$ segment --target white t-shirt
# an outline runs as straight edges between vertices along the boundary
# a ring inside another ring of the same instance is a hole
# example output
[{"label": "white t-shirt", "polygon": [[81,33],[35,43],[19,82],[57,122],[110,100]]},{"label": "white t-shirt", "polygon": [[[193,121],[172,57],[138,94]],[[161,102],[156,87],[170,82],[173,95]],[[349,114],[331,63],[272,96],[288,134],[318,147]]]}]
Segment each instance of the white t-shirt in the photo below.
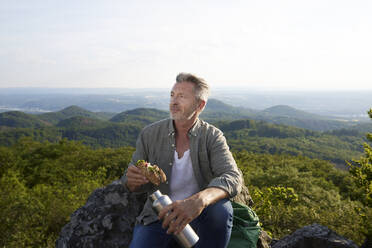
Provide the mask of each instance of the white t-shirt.
[{"label": "white t-shirt", "polygon": [[192,166],[190,154],[190,150],[186,150],[183,157],[179,159],[177,151],[175,151],[174,156],[174,164],[172,168],[172,172],[170,186],[170,197],[172,201],[181,200],[185,199],[198,192],[199,190],[198,184],[195,177]]}]

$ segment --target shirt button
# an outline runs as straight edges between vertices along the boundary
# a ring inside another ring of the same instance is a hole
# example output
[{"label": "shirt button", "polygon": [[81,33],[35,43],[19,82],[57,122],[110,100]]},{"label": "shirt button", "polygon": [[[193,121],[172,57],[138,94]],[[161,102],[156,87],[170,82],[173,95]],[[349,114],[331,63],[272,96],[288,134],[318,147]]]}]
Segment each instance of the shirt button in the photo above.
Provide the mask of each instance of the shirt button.
[{"label": "shirt button", "polygon": [[172,166],[172,162],[170,162],[169,165]]},{"label": "shirt button", "polygon": [[175,147],[175,144],[170,145],[173,147]]}]

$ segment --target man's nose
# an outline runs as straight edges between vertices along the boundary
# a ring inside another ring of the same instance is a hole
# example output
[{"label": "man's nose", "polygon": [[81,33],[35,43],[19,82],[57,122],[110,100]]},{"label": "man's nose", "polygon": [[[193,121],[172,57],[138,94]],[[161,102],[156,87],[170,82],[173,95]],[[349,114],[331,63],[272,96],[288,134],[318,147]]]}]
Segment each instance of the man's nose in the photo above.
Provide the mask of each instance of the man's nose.
[{"label": "man's nose", "polygon": [[178,104],[178,98],[176,97],[171,97],[170,102],[172,104]]}]

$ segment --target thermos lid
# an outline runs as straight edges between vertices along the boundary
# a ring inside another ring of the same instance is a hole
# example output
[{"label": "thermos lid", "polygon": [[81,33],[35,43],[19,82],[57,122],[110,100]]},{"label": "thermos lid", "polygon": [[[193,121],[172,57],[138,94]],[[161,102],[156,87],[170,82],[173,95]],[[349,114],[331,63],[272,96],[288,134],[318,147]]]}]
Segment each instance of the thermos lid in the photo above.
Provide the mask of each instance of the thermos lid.
[{"label": "thermos lid", "polygon": [[158,199],[158,198],[162,196],[162,193],[158,190],[156,191],[152,194],[150,196],[151,200],[154,201]]}]

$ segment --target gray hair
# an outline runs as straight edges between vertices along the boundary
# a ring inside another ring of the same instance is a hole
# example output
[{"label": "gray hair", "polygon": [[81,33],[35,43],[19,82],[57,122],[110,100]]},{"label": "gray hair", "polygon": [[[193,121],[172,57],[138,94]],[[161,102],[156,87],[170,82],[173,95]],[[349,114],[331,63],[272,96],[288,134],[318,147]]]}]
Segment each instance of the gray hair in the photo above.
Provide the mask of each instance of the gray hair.
[{"label": "gray hair", "polygon": [[206,102],[207,102],[209,94],[209,86],[204,79],[198,77],[192,74],[188,73],[179,73],[176,78],[176,83],[187,82],[189,82],[193,84],[194,86],[194,90],[197,100],[203,100]]}]

